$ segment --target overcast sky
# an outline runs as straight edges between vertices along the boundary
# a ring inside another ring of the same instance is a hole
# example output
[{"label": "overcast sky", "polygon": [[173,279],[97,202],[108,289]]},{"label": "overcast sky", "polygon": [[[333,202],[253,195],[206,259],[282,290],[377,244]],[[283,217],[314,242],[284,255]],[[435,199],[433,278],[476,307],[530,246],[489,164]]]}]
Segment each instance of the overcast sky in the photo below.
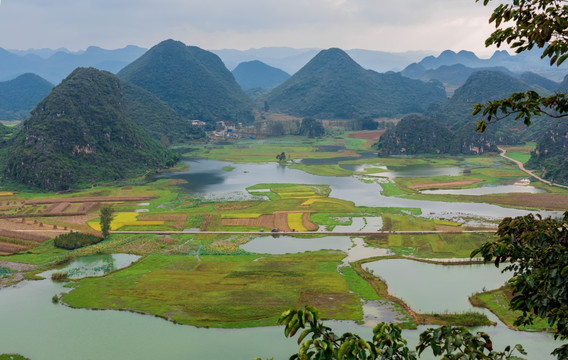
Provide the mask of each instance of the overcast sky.
[{"label": "overcast sky", "polygon": [[133,44],[148,48],[166,39],[170,38],[207,49],[244,49],[272,46],[286,46],[298,48],[320,48],[339,47],[346,50],[356,48],[398,52],[413,50],[470,50],[482,55],[492,52],[484,47],[484,41],[493,29],[487,22],[492,9],[472,0],[155,0],[0,0],[0,47],[8,49],[53,48],[65,47],[71,50],[80,50],[92,45],[111,50]]}]

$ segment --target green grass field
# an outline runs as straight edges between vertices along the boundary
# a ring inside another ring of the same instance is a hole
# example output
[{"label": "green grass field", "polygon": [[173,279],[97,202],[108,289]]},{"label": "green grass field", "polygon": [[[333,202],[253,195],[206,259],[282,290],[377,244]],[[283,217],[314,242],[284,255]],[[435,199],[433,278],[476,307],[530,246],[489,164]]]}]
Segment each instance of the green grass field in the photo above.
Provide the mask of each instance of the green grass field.
[{"label": "green grass field", "polygon": [[[509,299],[511,298],[510,291],[507,287],[473,295],[470,300],[475,306],[487,308],[499,317],[499,319],[505,323],[508,327],[517,328],[513,325],[515,320],[521,313],[521,312],[509,310]],[[541,331],[550,329],[548,322],[542,319],[538,319],[531,325],[523,326],[519,328],[520,330],[531,331]]]},{"label": "green grass field", "polygon": [[306,304],[316,305],[324,318],[357,320],[361,318],[360,298],[357,294],[350,293],[346,280],[335,270],[343,255],[319,252],[295,255],[262,257],[255,255],[223,256],[201,256],[201,262],[194,257],[180,256],[150,255],[129,268],[109,275],[103,278],[91,278],[78,281],[71,292],[63,296],[63,301],[73,307],[128,310],[156,315],[178,323],[199,326],[224,327],[240,327],[273,325],[281,312],[290,307],[297,307]]}]

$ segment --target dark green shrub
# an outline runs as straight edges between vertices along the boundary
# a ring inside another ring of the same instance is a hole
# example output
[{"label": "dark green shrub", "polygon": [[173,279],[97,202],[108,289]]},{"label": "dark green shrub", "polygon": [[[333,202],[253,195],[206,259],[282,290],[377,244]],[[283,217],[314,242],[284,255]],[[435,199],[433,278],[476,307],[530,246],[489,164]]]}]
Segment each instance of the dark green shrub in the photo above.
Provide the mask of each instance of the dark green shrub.
[{"label": "dark green shrub", "polygon": [[68,281],[68,274],[66,273],[59,273],[55,272],[57,273],[52,273],[51,278],[54,281],[63,282]]},{"label": "dark green shrub", "polygon": [[76,232],[69,232],[71,233],[62,234],[58,236],[54,239],[54,245],[59,248],[71,250],[83,247],[90,245],[95,244],[103,240],[102,238],[89,234],[80,233]]}]

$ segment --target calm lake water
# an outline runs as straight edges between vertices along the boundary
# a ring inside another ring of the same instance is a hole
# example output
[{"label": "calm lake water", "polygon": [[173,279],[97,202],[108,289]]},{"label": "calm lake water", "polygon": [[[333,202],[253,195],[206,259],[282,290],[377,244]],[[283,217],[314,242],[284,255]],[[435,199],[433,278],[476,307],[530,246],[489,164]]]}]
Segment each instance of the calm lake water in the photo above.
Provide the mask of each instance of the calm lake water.
[{"label": "calm lake water", "polygon": [[[253,197],[245,189],[251,185],[263,183],[282,183],[315,184],[329,185],[331,189],[331,197],[352,201],[359,206],[421,208],[424,216],[446,218],[480,217],[498,219],[509,216],[519,216],[527,214],[527,211],[480,203],[470,203],[427,201],[382,196],[380,184],[374,182],[370,183],[362,181],[355,176],[339,177],[321,176],[309,174],[303,171],[289,168],[276,163],[250,164],[233,163],[206,159],[193,159],[184,161],[190,168],[186,171],[161,174],[158,178],[182,179],[188,182],[180,185],[187,193],[197,197],[210,198],[247,199]],[[444,169],[421,166],[412,170],[413,174],[420,174],[420,171],[431,172],[446,171],[452,173],[461,171],[459,167]],[[228,166],[234,167],[234,171],[228,172],[222,169]]]},{"label": "calm lake water", "polygon": [[[0,318],[2,322],[0,329],[0,350],[6,353],[20,353],[35,360],[74,360],[81,359],[104,360],[146,360],[162,359],[173,360],[206,359],[215,360],[264,358],[287,359],[298,347],[294,340],[284,338],[283,327],[272,327],[241,329],[208,329],[174,324],[159,318],[125,312],[72,309],[59,304],[52,304],[51,296],[70,290],[63,286],[48,279],[39,281],[24,281],[17,286],[0,290]],[[521,343],[529,352],[529,359],[552,359],[547,354],[560,344],[554,342],[551,334],[515,332],[502,325],[477,329],[489,333],[496,347],[502,349],[507,345]],[[369,339],[372,331],[370,327],[358,326],[351,322],[326,321],[338,334],[349,331],[358,333]],[[427,327],[421,327],[417,330],[403,332],[411,347],[418,343],[418,334]],[[432,274],[441,287],[453,288],[453,284],[435,270]],[[413,261],[405,261],[405,267],[413,268]],[[443,301],[454,302],[451,296]],[[471,267],[468,272],[477,273]],[[433,357],[424,355],[425,360]]]},{"label": "calm lake water", "polygon": [[319,238],[299,238],[283,235],[276,236],[264,236],[258,237],[240,246],[244,250],[255,253],[276,254],[303,253],[301,252],[322,250],[326,249],[331,250],[338,250],[347,251],[353,244],[350,238],[346,236],[327,236]]},{"label": "calm lake water", "polygon": [[[62,285],[48,279],[39,281],[25,281],[12,288],[0,289],[0,353],[20,353],[34,360],[130,360],[161,359],[172,360],[209,359],[213,360],[265,358],[286,359],[299,348],[294,340],[284,338],[283,327],[272,327],[228,330],[224,329],[206,329],[174,324],[159,318],[125,312],[72,309],[51,301],[53,295],[70,290]],[[497,218],[524,214],[527,212],[484,204],[451,203],[420,201],[381,196],[380,184],[363,182],[354,177],[330,177],[318,176],[280,166],[276,163],[264,164],[239,164],[210,160],[192,160],[187,162],[190,167],[187,172],[165,174],[161,177],[188,180],[182,187],[193,196],[231,197],[235,199],[250,197],[244,188],[259,183],[286,183],[329,184],[332,189],[331,196],[353,201],[358,205],[378,206],[419,207],[427,216],[485,216]],[[386,279],[394,292],[415,306],[429,308],[433,304],[444,308],[463,307],[462,297],[480,289],[475,276],[480,270],[466,267],[464,275],[453,266],[449,271],[442,269],[421,269],[412,261],[404,261],[399,264],[386,263],[385,277],[392,273],[409,274],[415,277],[426,274],[421,283],[429,286],[406,294],[398,284],[408,280]],[[514,332],[501,325],[480,329],[491,334],[497,349],[509,344],[522,343],[529,352],[529,359],[552,359],[548,355],[557,345],[550,334]],[[126,266],[137,259],[114,255],[79,260],[66,267],[73,277],[93,276]],[[369,339],[372,329],[348,322],[331,321],[327,323],[339,333],[351,330]],[[426,301],[427,295],[458,288],[450,274],[456,274],[465,287],[460,294],[449,292],[440,299]],[[320,244],[314,247],[330,246],[344,250],[352,245],[346,237],[328,237],[324,245]],[[287,245],[293,240],[280,237],[276,247],[283,251],[305,251],[298,245]],[[418,341],[418,335],[425,327],[412,331],[405,331],[404,335],[413,347]],[[494,288],[493,280],[499,275],[483,273],[481,287]],[[258,241],[258,252],[267,251],[261,247],[272,241],[266,237]],[[236,167],[232,172],[222,171],[225,166]],[[383,271],[378,262],[375,275]]]},{"label": "calm lake water", "polygon": [[413,309],[422,313],[431,313],[458,312],[469,311],[473,309],[468,300],[469,296],[476,292],[498,288],[505,284],[510,277],[510,273],[504,274],[492,264],[456,265],[438,265],[402,259],[388,259],[365,264],[364,267],[372,270],[375,275],[380,277],[388,283],[389,293],[404,300]]},{"label": "calm lake water", "polygon": [[77,279],[87,277],[92,277],[101,276],[110,272],[124,268],[130,265],[139,259],[140,256],[129,254],[99,254],[101,255],[87,256],[76,259],[67,265],[61,268],[46,271],[38,275],[49,279],[52,273],[67,273],[70,279]]}]

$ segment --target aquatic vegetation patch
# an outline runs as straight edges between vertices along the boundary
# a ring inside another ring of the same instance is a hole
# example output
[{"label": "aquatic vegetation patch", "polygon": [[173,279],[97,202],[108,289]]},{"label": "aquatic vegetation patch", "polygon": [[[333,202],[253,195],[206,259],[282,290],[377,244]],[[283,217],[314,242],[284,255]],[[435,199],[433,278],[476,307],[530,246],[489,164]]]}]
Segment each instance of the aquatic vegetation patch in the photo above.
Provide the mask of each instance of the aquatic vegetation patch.
[{"label": "aquatic vegetation patch", "polygon": [[10,274],[14,271],[11,270],[6,268],[0,267],[0,278],[1,278]]}]

